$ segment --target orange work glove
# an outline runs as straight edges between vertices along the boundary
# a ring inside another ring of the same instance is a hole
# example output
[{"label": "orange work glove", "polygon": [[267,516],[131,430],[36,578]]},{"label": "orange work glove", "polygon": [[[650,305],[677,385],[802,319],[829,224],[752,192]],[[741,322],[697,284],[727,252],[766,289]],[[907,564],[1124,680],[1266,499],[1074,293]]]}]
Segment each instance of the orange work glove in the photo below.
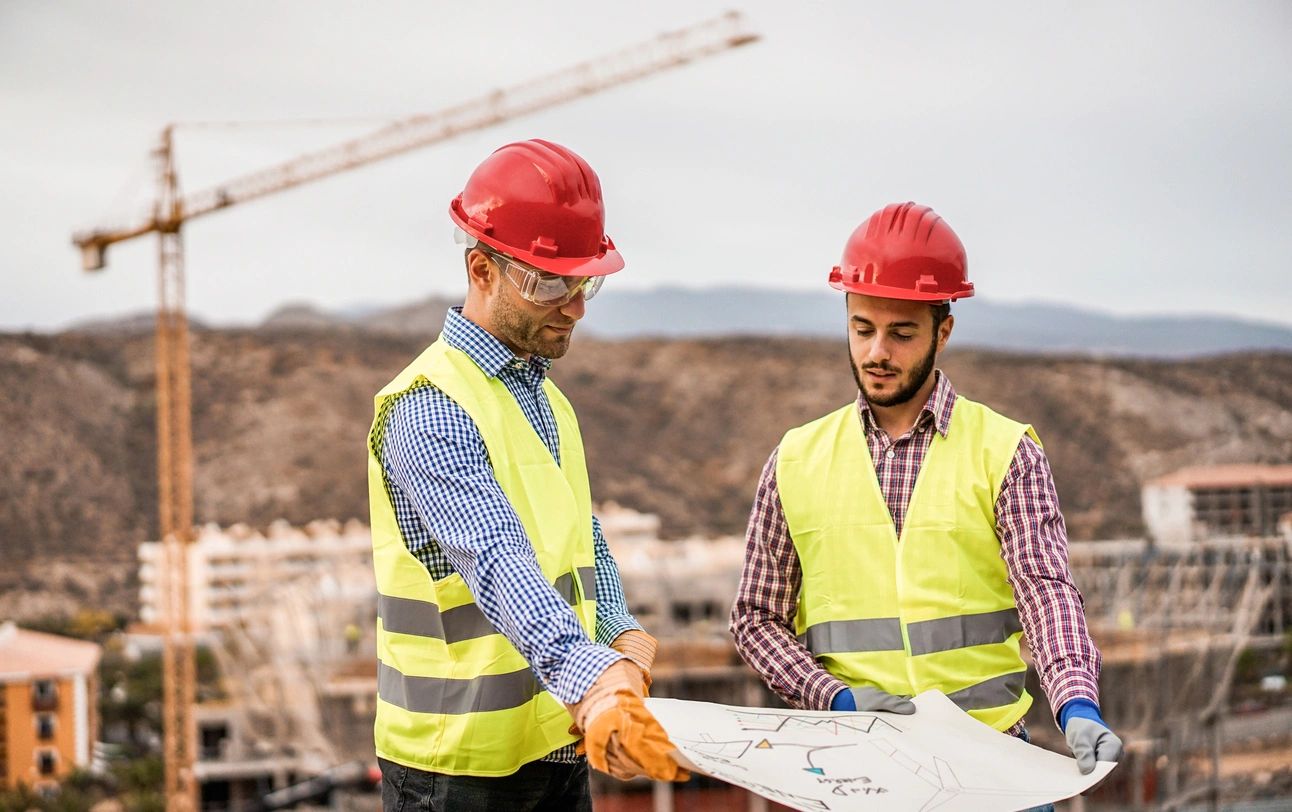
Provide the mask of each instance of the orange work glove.
[{"label": "orange work glove", "polygon": [[625,773],[641,774],[655,780],[668,781],[687,781],[691,775],[669,755],[678,749],[671,743],[662,727],[645,706],[641,697],[627,692],[617,693],[615,706],[592,719],[586,732],[585,741],[589,762],[592,767],[617,777],[633,777]]},{"label": "orange work glove", "polygon": [[642,685],[639,692],[639,696],[649,696],[649,689],[652,683],[651,672],[658,647],[658,641],[647,633],[641,630],[632,629],[622,633],[611,642],[610,647],[630,660],[640,668],[642,675]]},{"label": "orange work glove", "polygon": [[[579,702],[566,706],[574,721],[568,732],[573,735],[582,736],[588,723],[599,714],[612,708],[615,704],[615,694],[620,691],[638,692],[642,683],[640,668],[628,660],[622,659],[613,663],[603,671],[585,693]],[[576,748],[577,755],[586,755],[586,739],[579,742]]]},{"label": "orange work glove", "polygon": [[576,750],[582,754],[587,753],[591,766],[622,780],[642,775],[661,780],[686,780],[690,775],[666,755],[676,749],[668,740],[662,728],[646,709],[639,691],[642,685],[642,671],[635,663],[625,659],[614,663],[601,674],[578,703],[567,706],[575,722],[570,732],[576,734],[583,730],[585,737]]}]

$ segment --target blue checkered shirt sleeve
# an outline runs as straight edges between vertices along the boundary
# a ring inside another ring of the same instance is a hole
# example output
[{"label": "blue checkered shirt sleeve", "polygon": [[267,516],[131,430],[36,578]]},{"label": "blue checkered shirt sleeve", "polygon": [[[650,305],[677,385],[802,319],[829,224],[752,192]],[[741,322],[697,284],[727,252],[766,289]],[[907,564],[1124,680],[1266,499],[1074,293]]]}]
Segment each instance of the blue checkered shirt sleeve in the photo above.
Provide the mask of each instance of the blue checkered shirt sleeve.
[{"label": "blue checkered shirt sleeve", "polygon": [[628,630],[642,630],[641,626],[629,613],[617,564],[611,554],[599,520],[593,515],[593,525],[595,564],[595,577],[597,593],[597,613],[595,634],[597,642],[609,646],[617,636]]},{"label": "blue checkered shirt sleeve", "polygon": [[[563,702],[576,703],[605,668],[621,657],[616,652],[589,639],[572,609],[544,577],[520,520],[496,480],[480,432],[463,408],[434,387],[427,386],[407,392],[389,409],[381,455],[401,529],[415,521],[421,533],[405,533],[409,548],[437,578],[454,571],[462,576],[485,617],[524,656],[547,689]],[[603,558],[614,565],[599,531],[596,535],[598,602],[604,588],[608,615],[598,612],[597,637],[629,621],[616,568],[603,578]]]}]

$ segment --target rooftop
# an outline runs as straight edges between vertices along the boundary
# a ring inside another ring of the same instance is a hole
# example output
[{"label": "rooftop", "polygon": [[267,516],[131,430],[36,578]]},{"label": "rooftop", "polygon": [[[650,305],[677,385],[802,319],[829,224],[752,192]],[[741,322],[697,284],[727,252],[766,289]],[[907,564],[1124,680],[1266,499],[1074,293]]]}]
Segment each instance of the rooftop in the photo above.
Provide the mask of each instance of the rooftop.
[{"label": "rooftop", "polygon": [[94,643],[19,628],[12,622],[0,623],[0,683],[35,677],[48,677],[93,672],[97,667],[101,653],[100,646]]},{"label": "rooftop", "polygon": [[1292,465],[1231,464],[1221,465],[1187,467],[1148,481],[1146,486],[1198,488],[1230,488],[1257,485],[1273,486],[1292,485]]}]

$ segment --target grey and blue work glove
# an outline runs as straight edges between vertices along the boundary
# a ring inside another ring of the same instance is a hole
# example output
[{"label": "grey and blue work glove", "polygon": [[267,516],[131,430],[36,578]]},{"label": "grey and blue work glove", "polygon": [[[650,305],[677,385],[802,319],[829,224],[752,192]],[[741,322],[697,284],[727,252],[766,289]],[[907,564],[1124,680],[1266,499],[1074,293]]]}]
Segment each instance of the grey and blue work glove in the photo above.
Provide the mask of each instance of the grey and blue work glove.
[{"label": "grey and blue work glove", "polygon": [[1102,718],[1097,705],[1088,699],[1077,698],[1069,701],[1062,706],[1059,713],[1059,723],[1071,752],[1076,759],[1082,774],[1088,774],[1094,770],[1097,761],[1119,761],[1123,754],[1123,743]]},{"label": "grey and blue work glove", "polygon": [[869,687],[853,687],[838,692],[831,701],[831,711],[884,711],[907,715],[914,714],[917,708],[911,700]]}]

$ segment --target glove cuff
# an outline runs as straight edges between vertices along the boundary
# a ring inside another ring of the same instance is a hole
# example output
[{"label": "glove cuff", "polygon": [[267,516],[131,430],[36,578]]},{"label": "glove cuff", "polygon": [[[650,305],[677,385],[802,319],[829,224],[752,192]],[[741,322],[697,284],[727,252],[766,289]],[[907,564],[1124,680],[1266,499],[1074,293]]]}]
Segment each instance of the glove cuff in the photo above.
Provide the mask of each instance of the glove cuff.
[{"label": "glove cuff", "polygon": [[598,718],[616,706],[620,694],[636,695],[634,688],[637,666],[628,660],[622,659],[614,662],[601,673],[578,702],[567,706],[577,726],[587,732],[591,724]]},{"label": "glove cuff", "polygon": [[832,699],[830,706],[831,711],[849,712],[857,710],[856,701],[851,689],[845,687],[837,692]]},{"label": "glove cuff", "polygon": [[1075,698],[1065,703],[1059,710],[1058,718],[1060,729],[1065,731],[1071,718],[1084,718],[1095,722],[1107,728],[1108,724],[1102,719],[1098,705],[1089,699],[1083,698]]},{"label": "glove cuff", "polygon": [[656,657],[658,646],[658,641],[646,632],[636,629],[630,629],[620,634],[611,642],[610,647],[631,660],[644,672],[649,673]]}]

